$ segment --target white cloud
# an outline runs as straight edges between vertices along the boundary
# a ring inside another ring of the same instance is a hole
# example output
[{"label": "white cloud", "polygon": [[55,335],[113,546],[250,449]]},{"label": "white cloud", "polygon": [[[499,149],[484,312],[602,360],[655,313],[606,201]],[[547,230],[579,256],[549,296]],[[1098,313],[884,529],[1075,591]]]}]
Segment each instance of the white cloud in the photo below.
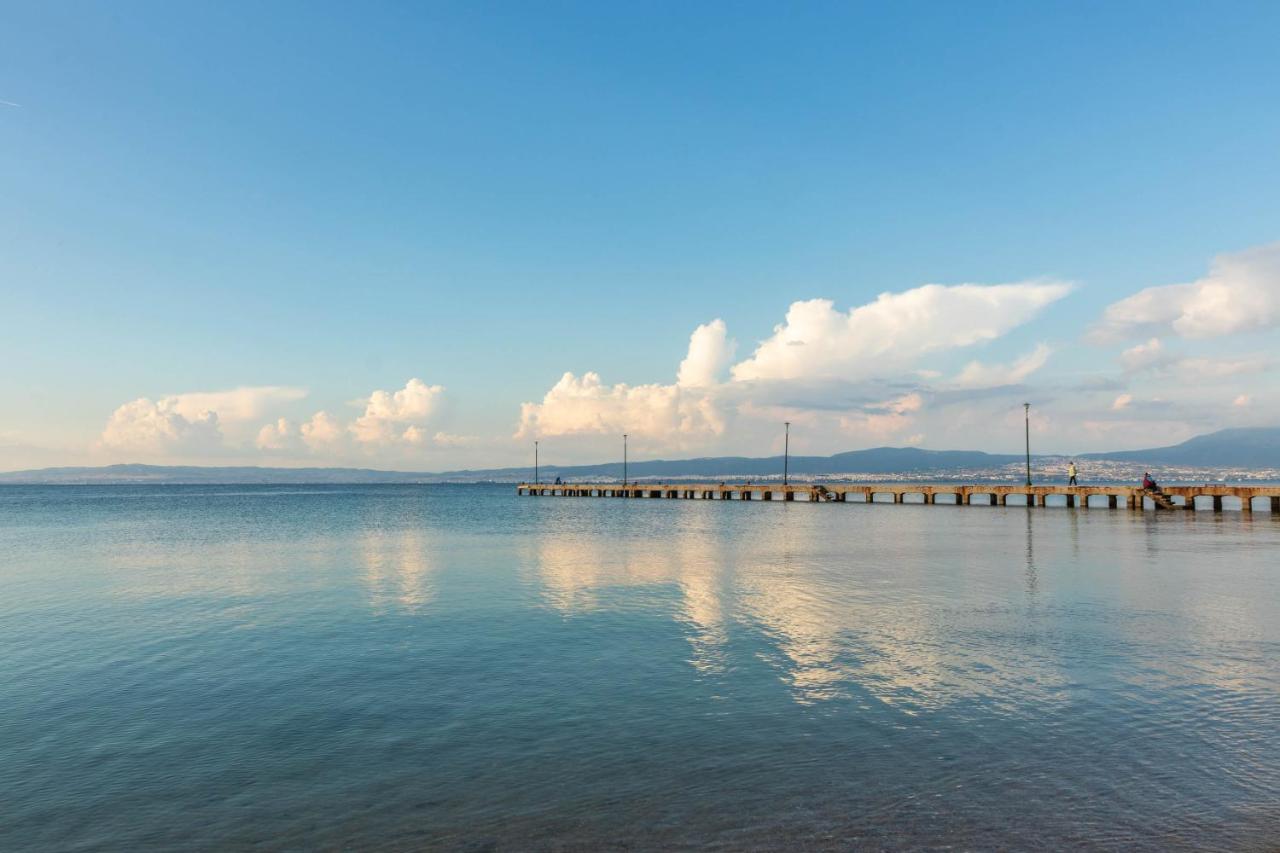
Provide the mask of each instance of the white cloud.
[{"label": "white cloud", "polygon": [[[847,434],[861,439],[866,443],[882,443],[902,435],[915,424],[914,415],[923,408],[924,402],[920,394],[913,392],[868,407],[864,410],[841,415],[838,422],[841,430]],[[903,443],[918,444],[924,439],[921,434],[904,437]]]},{"label": "white cloud", "polygon": [[222,440],[218,414],[211,410],[189,416],[178,410],[177,397],[167,397],[156,401],[146,398],[140,398],[118,407],[108,420],[100,439],[100,445],[106,448],[149,454],[166,454],[203,451],[218,446]]},{"label": "white cloud", "polygon": [[1154,337],[1145,343],[1136,345],[1123,351],[1120,356],[1121,366],[1127,371],[1133,372],[1166,365],[1171,361],[1171,357],[1164,351],[1163,346],[1159,338]]},{"label": "white cloud", "polygon": [[719,383],[730,363],[736,348],[736,342],[728,339],[726,326],[722,319],[715,319],[710,323],[699,325],[691,335],[687,355],[680,365],[677,376],[677,386],[689,388],[714,386]]},{"label": "white cloud", "polygon": [[479,444],[481,440],[478,436],[452,434],[441,431],[437,431],[433,437],[433,441],[437,446],[451,448],[458,448],[473,447]]},{"label": "white cloud", "polygon": [[[630,435],[650,438],[650,449],[687,449],[712,442],[726,433],[728,421],[736,422],[735,437],[750,429],[743,421],[759,423],[762,436],[773,420],[791,418],[802,424],[806,411],[825,411],[810,427],[815,431],[835,429],[879,436],[904,435],[924,401],[920,394],[903,390],[888,399],[869,395],[873,390],[852,384],[876,374],[907,371],[922,354],[989,341],[1033,317],[1040,309],[1067,294],[1071,286],[1056,282],[1029,282],[1003,285],[929,285],[897,294],[882,294],[875,301],[845,313],[836,310],[831,300],[819,299],[792,303],[785,319],[749,358],[731,367],[729,381],[720,381],[735,348],[721,319],[697,327],[674,384],[607,385],[596,372],[565,373],[540,401],[523,403],[516,439],[563,435]],[[1043,345],[1009,365],[970,364],[960,376],[964,386],[1016,383],[1043,365],[1051,350]]]},{"label": "white cloud", "polygon": [[1150,287],[1111,305],[1105,310],[1101,323],[1093,330],[1093,339],[1103,342],[1154,329],[1166,330],[1186,338],[1206,338],[1270,328],[1280,322],[1280,242],[1233,254],[1221,255],[1214,259],[1208,275],[1191,283]]},{"label": "white cloud", "polygon": [[1031,352],[1008,364],[984,364],[978,361],[972,361],[965,366],[955,381],[956,386],[964,388],[989,388],[1020,383],[1033,373],[1043,367],[1051,354],[1052,350],[1047,344],[1041,343]]},{"label": "white cloud", "polygon": [[725,432],[725,417],[716,399],[717,383],[731,359],[734,347],[722,319],[699,325],[691,335],[687,353],[680,366],[676,384],[605,385],[595,371],[580,376],[567,371],[538,403],[524,402],[516,438],[567,435],[630,435],[656,440],[656,444],[674,448],[687,447]]},{"label": "white cloud", "polygon": [[1113,402],[1111,408],[1115,411],[1120,411],[1130,407],[1134,399],[1132,394],[1125,393],[1117,396]]},{"label": "white cloud", "polygon": [[293,426],[287,419],[283,417],[272,423],[265,424],[259,431],[254,446],[264,450],[284,450],[293,445],[297,438],[297,434]]},{"label": "white cloud", "polygon": [[1234,399],[1233,406],[1242,408],[1249,406],[1251,402],[1251,397],[1246,394],[1241,394]]},{"label": "white cloud", "polygon": [[303,443],[313,451],[322,451],[330,449],[341,442],[344,437],[344,431],[340,423],[326,412],[320,411],[315,413],[309,421],[301,425],[300,432]]},{"label": "white cloud", "polygon": [[417,378],[411,378],[403,389],[393,392],[375,390],[365,402],[365,412],[350,426],[350,431],[357,441],[368,444],[388,443],[400,440],[410,443],[420,443],[427,434],[421,430],[437,411],[444,388],[438,385],[429,386]]},{"label": "white cloud", "polygon": [[100,447],[146,454],[171,455],[181,452],[207,452],[224,444],[223,426],[234,427],[262,417],[271,409],[306,396],[306,389],[281,386],[257,386],[210,392],[196,392],[168,395],[155,400],[144,397],[122,405],[111,415],[99,440]]},{"label": "white cloud", "polygon": [[402,440],[409,444],[419,446],[425,444],[429,441],[429,437],[425,429],[415,425],[411,425],[405,429],[401,436]]},{"label": "white cloud", "polygon": [[1206,379],[1217,379],[1246,374],[1262,372],[1270,368],[1272,362],[1264,357],[1252,357],[1241,359],[1225,359],[1191,358],[1179,360],[1175,365],[1178,375],[1184,378],[1201,380]]},{"label": "white cloud", "polygon": [[883,293],[873,302],[841,313],[828,298],[794,302],[772,336],[759,344],[752,356],[731,368],[734,380],[821,378],[857,379],[901,370],[924,353],[967,346],[998,337],[1035,316],[1040,310],[1070,293],[1071,285],[1059,282],[1026,282],[1000,285],[965,284],[950,286],[931,284],[898,293]]},{"label": "white cloud", "polygon": [[215,412],[220,422],[226,424],[260,419],[275,406],[304,398],[308,394],[305,389],[281,386],[261,386],[257,387],[242,387],[225,391],[187,393],[169,396],[164,399],[170,403],[174,411],[189,419],[197,419],[207,412]]},{"label": "white cloud", "polygon": [[655,384],[632,386],[626,384],[604,385],[597,373],[589,372],[579,377],[567,371],[546,394],[540,403],[523,403],[517,438],[557,435],[630,433],[634,435],[668,439],[678,445],[680,437],[717,435],[724,431],[724,423],[712,399],[703,392],[672,385]]}]

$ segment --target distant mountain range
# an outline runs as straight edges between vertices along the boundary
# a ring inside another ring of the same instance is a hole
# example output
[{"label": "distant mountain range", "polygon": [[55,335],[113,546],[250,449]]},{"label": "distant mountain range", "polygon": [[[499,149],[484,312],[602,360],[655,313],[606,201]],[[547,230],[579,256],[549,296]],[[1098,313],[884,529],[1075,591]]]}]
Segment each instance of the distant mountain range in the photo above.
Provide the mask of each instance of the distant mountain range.
[{"label": "distant mountain range", "polygon": [[[448,481],[511,481],[529,478],[532,472],[528,467],[435,472],[406,472],[351,468],[298,468],[163,466],[124,464],[99,467],[64,467],[0,473],[0,483],[76,484],[145,483],[199,484],[227,483],[252,484],[340,483],[418,483]],[[1132,463],[1151,466],[1226,467],[1249,469],[1280,468],[1280,427],[1223,430],[1194,438],[1177,445],[1139,450],[1081,454],[1077,458]],[[882,447],[823,456],[791,456],[788,470],[795,475],[842,474],[877,474],[993,470],[1024,460],[1021,454],[991,454],[975,451],[934,451],[915,448]],[[762,457],[711,457],[683,460],[635,461],[628,465],[629,478],[758,477],[780,474],[783,464],[782,456]],[[572,466],[543,466],[539,472],[545,480],[559,476],[572,479],[621,478],[620,462]]]},{"label": "distant mountain range", "polygon": [[1085,454],[1081,454],[1081,458],[1181,466],[1202,467],[1280,468],[1280,427],[1227,429],[1195,437],[1176,445],[1140,450]]}]

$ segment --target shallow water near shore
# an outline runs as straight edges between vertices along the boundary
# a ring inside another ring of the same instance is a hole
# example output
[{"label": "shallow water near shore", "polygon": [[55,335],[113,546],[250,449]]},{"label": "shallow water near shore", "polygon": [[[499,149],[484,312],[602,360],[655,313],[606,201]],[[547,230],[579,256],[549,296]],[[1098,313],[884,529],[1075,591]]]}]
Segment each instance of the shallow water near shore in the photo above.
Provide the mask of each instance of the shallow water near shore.
[{"label": "shallow water near shore", "polygon": [[1280,524],[1269,513],[1164,513],[1044,508],[518,498],[510,486],[12,487],[0,488],[0,849],[650,849],[699,846],[727,849],[967,848],[1264,849],[1280,838]]}]

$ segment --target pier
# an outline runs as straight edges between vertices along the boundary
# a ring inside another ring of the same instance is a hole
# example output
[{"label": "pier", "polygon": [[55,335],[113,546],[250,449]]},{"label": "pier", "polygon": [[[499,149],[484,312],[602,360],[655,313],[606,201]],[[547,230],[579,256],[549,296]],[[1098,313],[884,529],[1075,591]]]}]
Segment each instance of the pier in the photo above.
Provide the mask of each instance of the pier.
[{"label": "pier", "polygon": [[1128,485],[1045,485],[884,483],[783,485],[778,483],[756,484],[693,484],[689,483],[565,484],[519,483],[516,488],[519,496],[591,497],[606,498],[817,502],[1048,507],[1173,510],[1221,512],[1229,508],[1250,514],[1256,510],[1280,515],[1280,486],[1194,485],[1163,486],[1158,494]]}]

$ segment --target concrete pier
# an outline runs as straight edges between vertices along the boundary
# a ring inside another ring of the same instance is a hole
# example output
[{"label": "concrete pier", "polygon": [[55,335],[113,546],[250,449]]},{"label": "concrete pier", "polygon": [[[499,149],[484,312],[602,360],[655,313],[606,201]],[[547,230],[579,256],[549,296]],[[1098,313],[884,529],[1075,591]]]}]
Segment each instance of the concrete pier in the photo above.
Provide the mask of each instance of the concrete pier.
[{"label": "concrete pier", "polygon": [[516,494],[524,496],[603,497],[641,499],[738,500],[880,503],[915,503],[914,495],[925,505],[1050,506],[1049,499],[1062,496],[1062,506],[1071,508],[1178,509],[1221,512],[1230,508],[1252,514],[1255,500],[1261,502],[1257,509],[1280,515],[1280,486],[1189,485],[1161,487],[1165,502],[1138,487],[1122,485],[1042,486],[979,484],[808,484],[804,485],[758,484],[673,484],[652,483],[604,484],[543,484],[519,483]]}]

